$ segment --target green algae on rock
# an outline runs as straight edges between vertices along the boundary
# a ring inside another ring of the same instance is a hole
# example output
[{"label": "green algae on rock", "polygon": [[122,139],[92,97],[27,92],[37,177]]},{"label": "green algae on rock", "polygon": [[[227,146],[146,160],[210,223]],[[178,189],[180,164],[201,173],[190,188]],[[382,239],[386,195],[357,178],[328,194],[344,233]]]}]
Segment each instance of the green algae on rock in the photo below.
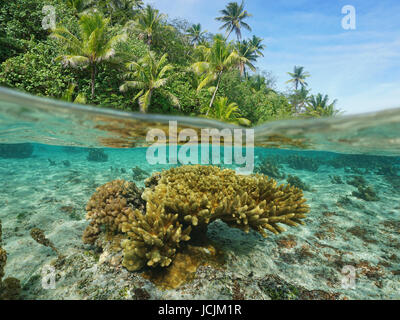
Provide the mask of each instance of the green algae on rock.
[{"label": "green algae on rock", "polygon": [[4,270],[7,260],[7,254],[6,250],[2,248],[2,225],[0,219],[0,300],[15,300],[19,299],[20,295],[21,287],[20,282],[18,279],[11,277],[2,280],[5,274]]}]

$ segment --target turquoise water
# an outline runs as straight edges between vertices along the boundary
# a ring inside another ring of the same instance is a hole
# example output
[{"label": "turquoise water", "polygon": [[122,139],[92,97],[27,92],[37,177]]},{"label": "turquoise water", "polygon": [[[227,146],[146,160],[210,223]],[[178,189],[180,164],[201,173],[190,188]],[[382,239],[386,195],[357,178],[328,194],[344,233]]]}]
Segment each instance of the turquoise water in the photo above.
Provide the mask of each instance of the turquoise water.
[{"label": "turquoise water", "polygon": [[[20,280],[22,287],[21,297],[31,299],[137,299],[145,291],[151,299],[233,299],[237,285],[246,299],[269,299],[277,296],[272,292],[276,286],[301,288],[295,292],[304,292],[299,297],[366,299],[400,299],[400,109],[371,114],[333,119],[285,121],[268,124],[255,128],[254,171],[271,176],[283,185],[297,180],[310,207],[304,226],[286,228],[287,232],[264,239],[253,231],[248,234],[217,221],[210,225],[207,236],[226,255],[223,268],[200,267],[191,281],[173,289],[163,290],[140,272],[128,272],[111,253],[83,243],[82,236],[87,224],[85,206],[97,187],[116,179],[131,181],[144,188],[144,180],[155,173],[181,164],[149,164],[146,158],[147,146],[145,136],[148,128],[165,128],[169,117],[132,114],[60,103],[0,89],[0,219],[2,223],[2,245],[8,255],[5,273]],[[182,127],[198,129],[208,127],[223,129],[235,127],[203,119],[175,118]],[[64,257],[63,263],[57,262],[55,253],[48,247],[39,244],[29,235],[32,228],[40,228]],[[43,267],[54,265],[57,277],[54,289],[43,288]],[[94,148],[103,152],[92,159],[88,156]],[[281,298],[298,297],[288,289]],[[236,169],[238,165],[220,163],[221,167]],[[132,168],[141,169],[140,174],[134,174]]]}]

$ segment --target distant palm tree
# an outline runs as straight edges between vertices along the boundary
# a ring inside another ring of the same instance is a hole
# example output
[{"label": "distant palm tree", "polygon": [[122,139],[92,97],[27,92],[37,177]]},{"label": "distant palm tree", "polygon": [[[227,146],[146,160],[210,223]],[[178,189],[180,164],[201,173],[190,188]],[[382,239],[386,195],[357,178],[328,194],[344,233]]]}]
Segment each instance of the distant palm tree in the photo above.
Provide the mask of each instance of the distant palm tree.
[{"label": "distant palm tree", "polygon": [[323,95],[319,93],[316,96],[312,95],[308,100],[306,108],[305,116],[318,117],[327,117],[334,116],[340,113],[340,111],[335,108],[335,106],[337,102],[337,100],[332,101],[334,102],[329,103],[329,99],[328,95]]},{"label": "distant palm tree", "polygon": [[245,19],[252,16],[251,14],[244,10],[244,3],[243,0],[240,6],[237,2],[231,2],[226,6],[227,7],[219,12],[223,15],[221,17],[217,17],[216,20],[224,23],[220,29],[226,29],[227,35],[226,39],[228,39],[230,35],[233,31],[236,33],[238,41],[242,39],[241,29],[244,28],[250,31],[252,30],[248,24],[244,22]]},{"label": "distant palm tree", "polygon": [[309,99],[309,92],[311,91],[302,86],[300,89],[295,91],[290,97],[291,102],[293,106],[293,112],[300,112],[305,106]]},{"label": "distant palm tree", "polygon": [[258,56],[264,57],[264,55],[262,52],[266,47],[263,43],[262,45],[263,39],[258,37],[254,35],[253,36],[249,41],[249,43],[254,49],[254,50]]},{"label": "distant palm tree", "polygon": [[287,73],[293,78],[289,80],[285,83],[294,83],[295,89],[297,92],[299,84],[302,86],[300,87],[304,87],[308,86],[307,82],[305,82],[305,79],[311,76],[310,75],[310,74],[306,72],[304,72],[304,67],[300,66],[299,67],[295,66],[294,68],[294,72],[293,73],[289,72]]},{"label": "distant palm tree", "polygon": [[66,2],[68,6],[72,8],[75,12],[76,16],[77,15],[91,8],[94,4],[93,0],[67,0]]},{"label": "distant palm tree", "polygon": [[162,89],[172,77],[170,71],[173,71],[173,66],[167,62],[167,54],[164,54],[158,61],[154,52],[149,51],[147,55],[142,58],[137,62],[130,62],[126,65],[129,71],[124,76],[132,80],[125,81],[125,83],[119,88],[123,92],[127,91],[130,88],[135,88],[141,90],[134,99],[135,101],[139,99],[140,112],[146,113],[151,103],[152,94],[157,89],[167,96],[175,106],[179,106],[179,101],[174,95]]},{"label": "distant palm tree", "polygon": [[214,36],[214,41],[211,48],[203,46],[198,46],[198,50],[203,60],[197,62],[192,65],[192,69],[198,74],[203,76],[203,79],[199,85],[197,90],[199,91],[203,88],[211,83],[216,83],[215,89],[213,89],[213,95],[209,106],[209,110],[212,108],[217,92],[219,88],[222,75],[227,71],[231,70],[238,65],[239,57],[233,45],[227,43],[221,35]]},{"label": "distant palm tree", "polygon": [[254,48],[247,40],[243,40],[236,43],[236,49],[239,57],[238,66],[241,76],[246,75],[247,75],[246,71],[246,67],[249,67],[252,71],[256,72],[256,68],[253,64],[257,59],[257,55]]},{"label": "distant palm tree", "polygon": [[137,16],[135,20],[132,20],[127,23],[127,28],[132,28],[140,33],[141,36],[145,38],[148,46],[150,48],[153,42],[154,35],[161,30],[163,26],[163,22],[165,15],[159,13],[159,10],[153,8],[148,4]]},{"label": "distant palm tree", "polygon": [[127,19],[132,19],[137,14],[138,10],[142,10],[144,8],[144,4],[142,0],[107,0],[101,2],[105,2],[102,7],[106,7],[110,14],[110,17],[112,17],[113,21],[118,21],[118,23],[123,24],[127,22]]},{"label": "distant palm tree", "polygon": [[196,47],[198,45],[202,42],[207,31],[202,31],[202,29],[201,24],[193,24],[187,31],[187,33],[191,39],[191,43]]},{"label": "distant palm tree", "polygon": [[80,37],[77,37],[64,27],[58,27],[52,32],[51,36],[61,42],[66,53],[56,58],[57,61],[62,61],[64,65],[68,65],[72,67],[82,66],[90,68],[91,76],[91,95],[94,99],[95,89],[95,81],[97,69],[97,65],[112,58],[115,54],[114,46],[119,42],[126,40],[126,34],[122,34],[112,37],[109,36],[110,33],[108,27],[109,23],[109,19],[104,18],[99,12],[91,14],[86,14],[82,15],[79,21],[80,33]]}]

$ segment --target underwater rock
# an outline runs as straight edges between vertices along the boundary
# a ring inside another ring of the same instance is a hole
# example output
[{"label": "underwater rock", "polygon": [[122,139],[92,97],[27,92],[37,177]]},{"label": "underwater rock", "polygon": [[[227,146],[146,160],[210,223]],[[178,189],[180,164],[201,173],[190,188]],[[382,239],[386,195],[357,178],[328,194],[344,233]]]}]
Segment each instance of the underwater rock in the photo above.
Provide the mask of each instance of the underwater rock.
[{"label": "underwater rock", "polygon": [[136,167],[131,169],[133,173],[133,180],[138,181],[138,180],[142,180],[146,179],[149,175],[147,172],[136,166]]},{"label": "underwater rock", "polygon": [[13,159],[20,159],[27,158],[31,157],[34,150],[34,146],[30,143],[21,143],[19,144],[0,144],[0,158]]},{"label": "underwater rock", "polygon": [[59,256],[60,256],[59,252],[58,251],[51,241],[47,239],[44,233],[44,231],[38,228],[33,228],[32,230],[31,228],[30,234],[33,240],[34,240],[38,243],[50,248]]},{"label": "underwater rock", "polygon": [[292,186],[294,186],[304,191],[310,191],[310,187],[305,183],[297,176],[288,175],[287,182]]},{"label": "underwater rock", "polygon": [[20,295],[21,289],[20,281],[18,279],[10,277],[4,280],[1,279],[4,277],[4,270],[7,260],[7,254],[6,250],[1,247],[2,243],[2,225],[0,219],[0,300],[15,300],[19,299]]},{"label": "underwater rock", "polygon": [[353,176],[352,179],[347,181],[347,184],[354,186],[358,189],[358,191],[354,191],[353,190],[352,195],[360,199],[367,201],[378,201],[380,200],[373,188],[372,186],[368,185],[366,180],[361,176]]},{"label": "underwater rock", "polygon": [[358,191],[354,191],[353,190],[352,195],[360,199],[367,201],[378,201],[380,200],[376,193],[372,187],[373,186],[358,186]]},{"label": "underwater rock", "polygon": [[352,178],[351,180],[347,180],[347,184],[351,185],[358,188],[366,186],[367,184],[366,180],[361,176],[352,176]]},{"label": "underwater rock", "polygon": [[[232,170],[222,170],[217,167],[195,165],[197,166],[183,166],[154,174],[146,183],[149,187],[143,192],[142,197],[146,202],[146,211],[128,205],[120,196],[109,198],[108,186],[101,187],[92,198],[87,206],[88,216],[92,221],[88,232],[97,235],[101,232],[100,226],[105,225],[107,229],[125,234],[127,238],[121,242],[124,253],[123,265],[130,271],[137,271],[145,266],[156,267],[166,267],[170,265],[182,242],[190,241],[192,228],[206,234],[208,224],[219,219],[229,226],[248,232],[252,229],[266,237],[267,231],[278,234],[286,230],[279,224],[294,226],[301,225],[309,210],[301,190],[295,187],[280,185],[274,180],[263,175],[243,176],[238,175]],[[128,185],[134,185],[120,180],[116,187],[125,186],[123,196],[129,196]],[[136,186],[131,188],[134,198],[137,198]],[[111,201],[118,198],[116,204]],[[98,202],[106,205],[98,206]],[[111,184],[111,189],[116,186]]]},{"label": "underwater rock", "polygon": [[398,160],[396,157],[381,156],[373,155],[349,154],[340,154],[335,157],[326,163],[336,169],[348,167],[355,168],[360,168],[374,170],[379,167],[383,165],[384,166],[397,164]]},{"label": "underwater rock", "polygon": [[107,162],[108,160],[108,155],[101,149],[89,149],[88,153],[87,158],[88,161],[97,162]]},{"label": "underwater rock", "polygon": [[70,167],[71,166],[71,162],[69,160],[66,160],[62,161],[62,164],[66,167]]},{"label": "underwater rock", "polygon": [[292,155],[288,157],[287,157],[286,161],[288,164],[290,168],[297,170],[305,170],[315,172],[318,170],[320,164],[319,163],[316,159],[297,155]]},{"label": "underwater rock", "polygon": [[271,158],[264,158],[266,159],[262,159],[260,163],[256,166],[255,171],[257,173],[263,174],[270,177],[277,179],[283,179],[285,178],[285,174],[281,173],[280,171],[283,167],[280,165],[275,161]]},{"label": "underwater rock", "polygon": [[398,173],[398,168],[397,168],[392,165],[383,165],[379,167],[376,173],[378,175],[382,175],[388,177],[396,177],[398,176],[397,171]]},{"label": "underwater rock", "polygon": [[142,211],[144,211],[145,203],[141,198],[142,190],[138,189],[134,183],[121,180],[115,180],[98,188],[89,201],[86,207],[87,213],[87,219],[91,221],[89,226],[86,229],[83,236],[84,243],[90,244],[94,244],[101,231],[102,226],[106,227],[106,231],[110,232],[121,231],[123,222],[128,221],[129,214],[135,209]]},{"label": "underwater rock", "polygon": [[340,176],[336,176],[337,175],[333,176],[329,176],[332,184],[344,184],[344,183],[341,177]]}]

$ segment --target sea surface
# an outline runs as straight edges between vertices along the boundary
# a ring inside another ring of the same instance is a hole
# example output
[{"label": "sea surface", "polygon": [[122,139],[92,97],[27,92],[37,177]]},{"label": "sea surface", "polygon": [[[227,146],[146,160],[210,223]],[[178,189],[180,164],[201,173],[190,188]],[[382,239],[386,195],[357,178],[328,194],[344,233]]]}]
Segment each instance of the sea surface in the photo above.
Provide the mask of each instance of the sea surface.
[{"label": "sea surface", "polygon": [[[89,199],[99,186],[116,179],[124,179],[144,188],[144,180],[153,173],[183,165],[168,158],[165,164],[150,164],[148,160],[149,142],[145,139],[150,128],[166,131],[165,143],[171,142],[169,121],[176,121],[180,130],[189,128],[199,133],[205,128],[236,129],[240,127],[205,119],[138,114],[66,103],[32,96],[0,87],[0,218],[2,225],[2,247],[9,253],[5,273],[22,281],[22,299],[400,299],[400,109],[328,119],[279,121],[265,124],[254,128],[254,172],[271,176],[281,184],[291,183],[303,189],[310,211],[303,226],[286,228],[286,232],[264,238],[254,232],[247,234],[217,221],[208,227],[207,236],[224,258],[220,264],[203,264],[193,269],[190,279],[178,279],[179,285],[167,287],[140,272],[128,272],[111,253],[83,243],[82,234],[88,224],[85,208]],[[29,233],[34,228],[40,228],[63,256],[61,263],[53,250],[34,241]],[[242,165],[221,162],[213,164],[224,168],[237,169]],[[47,286],[50,272],[56,273],[54,286]],[[242,153],[250,152],[244,144]],[[166,145],[166,155],[171,151]],[[225,152],[221,144],[221,156]]]}]

